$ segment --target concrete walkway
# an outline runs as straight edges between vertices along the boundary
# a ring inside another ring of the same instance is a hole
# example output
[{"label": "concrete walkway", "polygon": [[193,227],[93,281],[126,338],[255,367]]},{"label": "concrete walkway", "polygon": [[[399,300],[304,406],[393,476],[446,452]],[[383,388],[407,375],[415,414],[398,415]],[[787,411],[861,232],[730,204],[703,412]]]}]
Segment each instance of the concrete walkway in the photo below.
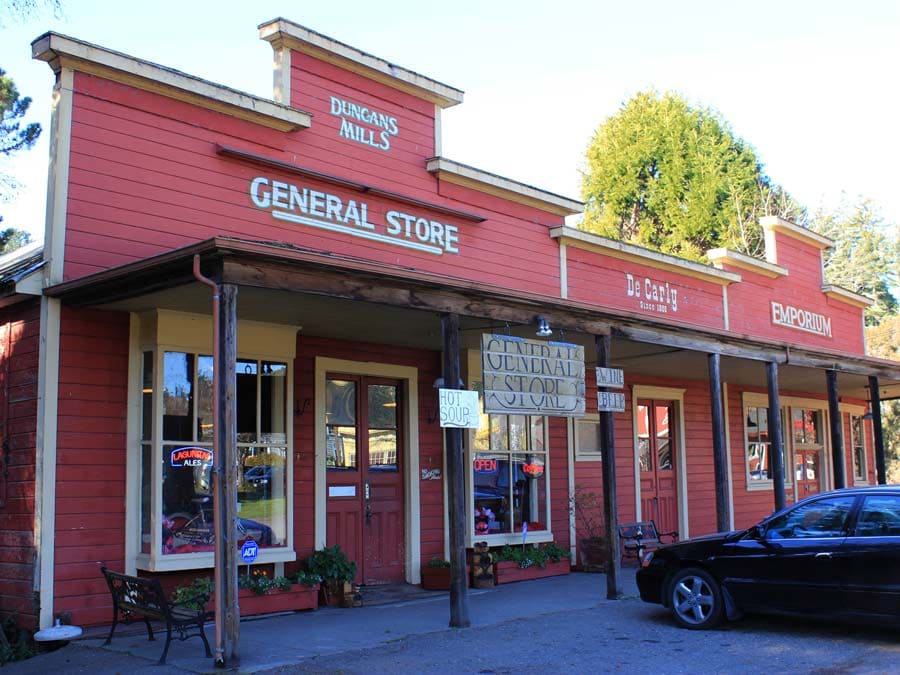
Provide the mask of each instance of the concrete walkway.
[{"label": "concrete walkway", "polygon": [[[240,629],[240,672],[250,673],[294,665],[310,658],[375,647],[411,636],[449,630],[449,593],[426,598],[351,609],[329,608],[241,621]],[[85,639],[74,642],[59,650],[4,668],[8,673],[123,673],[152,668],[153,673],[200,673],[223,672],[213,667],[212,659],[206,658],[199,638],[173,643],[169,651],[167,668],[156,667],[164,642],[158,639],[154,642],[148,641],[145,633],[116,637],[108,647],[102,647],[102,639]],[[470,619],[473,628],[498,624],[519,618],[591,608],[606,604],[606,575],[574,573],[566,576],[509,584],[489,589],[470,589]],[[626,599],[637,597],[633,569],[624,569],[623,584]],[[214,626],[206,628],[210,642],[214,643]]]}]

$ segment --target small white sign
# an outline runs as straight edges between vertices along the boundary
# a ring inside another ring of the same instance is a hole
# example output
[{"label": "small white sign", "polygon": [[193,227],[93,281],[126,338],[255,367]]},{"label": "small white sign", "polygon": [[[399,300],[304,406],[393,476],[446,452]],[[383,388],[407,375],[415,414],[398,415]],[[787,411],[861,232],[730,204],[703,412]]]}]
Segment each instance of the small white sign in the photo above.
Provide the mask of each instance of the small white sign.
[{"label": "small white sign", "polygon": [[618,392],[614,392],[598,391],[598,411],[603,412],[625,412],[625,397],[624,393]]},{"label": "small white sign", "polygon": [[596,367],[596,383],[598,387],[608,387],[620,389],[624,387],[624,371],[621,369]]},{"label": "small white sign", "polygon": [[328,486],[328,497],[352,497],[356,496],[356,486],[352,485],[347,486]]},{"label": "small white sign", "polygon": [[479,428],[479,414],[478,395],[477,391],[446,389],[441,388],[439,392],[440,412],[440,426],[452,428]]}]

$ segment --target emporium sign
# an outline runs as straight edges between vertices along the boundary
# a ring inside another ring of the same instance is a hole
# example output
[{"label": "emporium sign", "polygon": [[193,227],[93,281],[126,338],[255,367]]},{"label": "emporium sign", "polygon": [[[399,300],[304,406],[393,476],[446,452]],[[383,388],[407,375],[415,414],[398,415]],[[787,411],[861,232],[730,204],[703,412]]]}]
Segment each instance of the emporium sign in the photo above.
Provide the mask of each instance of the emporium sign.
[{"label": "emporium sign", "polygon": [[249,188],[250,199],[257,208],[270,210],[275,219],[353,236],[437,255],[448,253],[458,254],[459,234],[456,226],[429,219],[420,215],[397,210],[385,211],[383,222],[374,218],[370,222],[369,205],[361,200],[345,199],[333,194],[259,176],[252,179]]},{"label": "emporium sign", "polygon": [[585,376],[584,351],[582,346],[568,343],[539,341],[510,336],[486,334],[482,336],[482,359],[484,413],[570,416],[574,418],[585,414]]},{"label": "emporium sign", "polygon": [[815,313],[788,305],[784,305],[778,302],[771,301],[772,324],[829,337],[832,337],[831,318],[821,314]]}]

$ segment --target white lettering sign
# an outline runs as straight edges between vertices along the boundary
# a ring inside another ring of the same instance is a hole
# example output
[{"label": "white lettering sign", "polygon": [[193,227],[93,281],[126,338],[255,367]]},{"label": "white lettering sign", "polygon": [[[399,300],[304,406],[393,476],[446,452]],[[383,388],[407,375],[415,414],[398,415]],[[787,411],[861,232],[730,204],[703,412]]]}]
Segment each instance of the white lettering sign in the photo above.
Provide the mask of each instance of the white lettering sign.
[{"label": "white lettering sign", "polygon": [[832,338],[831,318],[824,315],[800,309],[790,305],[786,305],[773,301],[771,303],[773,324],[820,335]]},{"label": "white lettering sign", "polygon": [[439,389],[440,427],[463,428],[478,428],[479,422],[478,391],[443,389]]},{"label": "white lettering sign", "polygon": [[672,286],[667,282],[657,281],[647,277],[642,279],[634,276],[630,273],[626,273],[626,291],[627,297],[637,299],[640,309],[652,311],[659,313],[678,312],[678,289]]},{"label": "white lettering sign", "polygon": [[585,372],[583,347],[576,344],[530,340],[511,336],[484,334],[482,338],[482,356],[484,409],[485,413],[572,416],[583,416],[585,411]]},{"label": "white lettering sign", "polygon": [[624,371],[621,369],[596,367],[596,383],[598,387],[624,388]]},{"label": "white lettering sign", "polygon": [[392,137],[397,135],[399,131],[397,118],[361,105],[344,100],[334,96],[330,96],[330,113],[342,119],[338,136],[385,151],[390,150]]},{"label": "white lettering sign", "polygon": [[625,397],[624,393],[618,392],[614,392],[598,391],[598,412],[625,412]]},{"label": "white lettering sign", "polygon": [[338,196],[328,193],[259,176],[251,181],[249,191],[250,197],[254,205],[262,209],[271,209],[272,216],[279,220],[301,224],[438,255],[446,253],[458,254],[459,235],[457,226],[452,225],[396,210],[389,210],[385,215],[386,223],[370,222],[368,203],[352,199],[345,200]]}]

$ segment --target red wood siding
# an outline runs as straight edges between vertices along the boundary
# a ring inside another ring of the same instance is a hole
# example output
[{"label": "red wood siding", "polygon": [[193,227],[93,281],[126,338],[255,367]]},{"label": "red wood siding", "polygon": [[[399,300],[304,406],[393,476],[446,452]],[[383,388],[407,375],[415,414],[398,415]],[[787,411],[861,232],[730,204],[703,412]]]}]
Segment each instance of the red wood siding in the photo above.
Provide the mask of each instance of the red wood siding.
[{"label": "red wood siding", "polygon": [[[830,298],[822,292],[821,250],[780,233],[776,233],[778,264],[788,269],[789,275],[774,279],[742,269],[732,268],[725,264],[724,269],[742,274],[742,281],[729,287],[728,295],[729,329],[736,334],[772,339],[810,347],[818,347],[858,354],[865,354],[863,331],[863,309]],[[773,323],[772,301],[824,316],[831,320],[831,337],[779,325]]]},{"label": "red wood siding", "polygon": [[101,564],[117,570],[124,569],[126,470],[126,428],[129,322],[127,313],[110,312],[63,307],[61,324],[60,351],[56,526],[54,612],[71,611],[73,624],[86,626],[109,622],[111,609],[108,590],[100,572]]},{"label": "red wood siding", "polygon": [[[401,139],[398,151],[407,152],[405,160],[384,159],[380,152],[346,139],[339,145],[349,153],[345,158],[313,128],[287,134],[268,133],[251,124],[77,72],[74,101],[64,277],[70,279],[220,235],[275,241],[485,282],[538,293],[558,294],[559,263],[556,243],[549,236],[547,226],[562,224],[561,218],[469,190],[441,185],[424,167],[424,149],[413,162]],[[250,183],[258,176],[336,195],[345,205],[351,199],[368,204],[368,219],[381,233],[386,225],[386,212],[392,209],[458,228],[458,252],[439,255],[275,219],[267,209],[257,207],[250,198]],[[311,180],[219,157],[214,151],[217,143],[235,146],[273,158],[378,185],[416,199],[479,214],[488,220],[478,223]],[[433,143],[433,129],[412,144],[417,147]],[[321,127],[335,118],[325,112],[315,118]],[[473,194],[480,196],[478,206],[458,201]]]},{"label": "red wood siding", "polygon": [[18,623],[25,628],[35,629],[37,621],[37,608],[32,600],[34,573],[35,542],[34,538],[37,401],[40,332],[40,305],[38,301],[28,301],[0,311],[0,430],[0,440],[9,444],[8,464],[0,464],[0,498],[0,542],[0,614],[15,616]]},{"label": "red wood siding", "polygon": [[566,249],[568,298],[611,308],[620,309],[646,316],[655,320],[676,321],[687,324],[720,329],[724,328],[723,292],[720,285],[686,275],[645,266],[569,245]]}]

